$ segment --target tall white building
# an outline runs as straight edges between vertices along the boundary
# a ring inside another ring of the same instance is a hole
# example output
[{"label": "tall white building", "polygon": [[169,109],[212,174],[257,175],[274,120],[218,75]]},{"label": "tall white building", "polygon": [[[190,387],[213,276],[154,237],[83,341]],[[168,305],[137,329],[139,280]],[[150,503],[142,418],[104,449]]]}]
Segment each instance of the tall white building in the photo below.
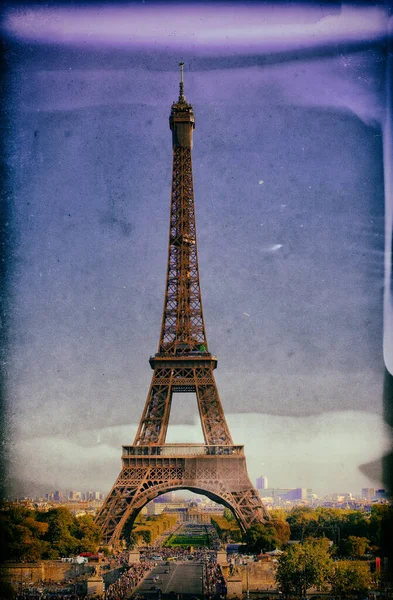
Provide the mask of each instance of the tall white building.
[{"label": "tall white building", "polygon": [[256,486],[257,490],[264,490],[268,488],[268,480],[266,476],[261,475],[260,477],[256,479]]}]

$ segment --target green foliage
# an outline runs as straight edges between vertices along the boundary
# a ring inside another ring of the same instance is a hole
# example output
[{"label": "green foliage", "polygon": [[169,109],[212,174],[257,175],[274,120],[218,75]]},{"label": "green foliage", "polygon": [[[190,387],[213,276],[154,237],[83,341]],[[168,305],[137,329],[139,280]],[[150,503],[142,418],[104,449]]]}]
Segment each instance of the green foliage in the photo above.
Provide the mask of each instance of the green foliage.
[{"label": "green foliage", "polygon": [[241,541],[241,532],[236,520],[234,519],[229,521],[223,516],[216,515],[211,518],[211,522],[216,530],[218,535],[223,542],[228,542],[229,539],[236,541]]},{"label": "green foliage", "polygon": [[364,537],[350,536],[342,543],[342,553],[344,556],[351,557],[355,558],[364,556],[364,555],[367,550],[369,546],[369,540]]},{"label": "green foliage", "polygon": [[138,540],[138,538],[142,540],[144,544],[150,544],[152,541],[152,529],[143,525],[138,525],[134,528],[133,532],[137,538]]},{"label": "green foliage", "polygon": [[331,553],[332,547],[331,540],[325,537],[320,538],[308,537],[305,541],[312,543],[317,544],[327,552]]},{"label": "green foliage", "polygon": [[344,511],[343,519],[337,524],[341,529],[341,538],[348,538],[349,536],[364,537],[369,537],[370,528],[371,524],[369,516],[362,512],[354,510]]},{"label": "green foliage", "polygon": [[371,577],[370,569],[367,563],[362,561],[337,561],[334,565],[330,578],[332,595],[341,596],[352,594],[358,594],[367,592],[372,580]]},{"label": "green foliage", "polygon": [[370,531],[368,536],[370,540],[375,546],[379,547],[378,555],[390,557],[393,561],[393,506],[385,504],[383,505],[374,504],[372,507],[370,521]]},{"label": "green foliage", "polygon": [[140,514],[138,516],[134,523],[134,526],[128,534],[128,543],[131,548],[139,544],[148,544],[154,542],[161,534],[174,526],[177,520],[176,516],[163,513],[163,514],[146,517]]},{"label": "green foliage", "polygon": [[292,530],[292,527],[307,527],[311,525],[309,524],[317,525],[318,521],[318,516],[315,510],[310,507],[306,506],[297,506],[290,511],[286,519]]},{"label": "green foliage", "polygon": [[0,552],[0,560],[28,561],[33,562],[43,559],[55,559],[59,557],[77,554],[83,551],[95,552],[100,536],[100,531],[93,521],[92,517],[85,515],[77,519],[66,507],[61,507],[45,512],[41,512],[16,505],[12,505],[0,511],[0,517],[3,540]]},{"label": "green foliage", "polygon": [[230,538],[233,542],[237,543],[242,541],[243,537],[241,530],[237,527],[235,528],[233,528],[230,532]]},{"label": "green foliage", "polygon": [[2,532],[2,542],[0,545],[0,558],[1,562],[8,560],[22,561],[23,560],[35,561],[40,559],[42,554],[46,549],[44,537],[48,530],[48,524],[41,523],[36,520],[36,512],[21,506],[13,505],[7,510],[0,511],[0,528]]},{"label": "green foliage", "polygon": [[236,521],[236,520],[233,513],[230,509],[226,508],[224,508],[223,516],[227,521],[231,523],[235,523]]},{"label": "green foliage", "polygon": [[274,519],[278,519],[282,521],[287,521],[288,513],[287,511],[280,507],[276,507],[278,508],[271,509],[269,512],[270,517]]},{"label": "green foliage", "polygon": [[341,549],[341,553],[351,556],[360,556],[364,554],[358,545],[359,554],[353,554],[353,544],[346,542],[351,538],[368,539],[371,547],[380,548],[379,555],[393,557],[393,506],[377,504],[372,506],[371,516],[361,511],[336,508],[319,507],[315,509],[303,506],[293,508],[287,515],[287,520],[291,528],[291,540],[303,540],[310,536],[315,537],[325,536],[334,542]]},{"label": "green foliage", "polygon": [[289,541],[290,535],[290,528],[288,523],[279,519],[272,519],[265,524],[255,524],[248,529],[245,535],[245,541],[250,552],[254,552],[256,553],[269,551],[277,548],[281,548]]},{"label": "green foliage", "polygon": [[173,547],[178,547],[203,546],[210,547],[211,543],[210,536],[206,535],[190,535],[176,534],[170,536],[166,542],[164,546]]},{"label": "green foliage", "polygon": [[293,508],[288,515],[287,520],[291,528],[291,537],[295,540],[302,540],[308,537],[318,537],[325,536],[333,541],[337,541],[339,534],[338,524],[340,519],[341,509],[327,509],[319,507],[315,509],[305,506],[301,506]]},{"label": "green foliage", "polygon": [[308,589],[315,587],[322,590],[326,588],[330,579],[333,566],[333,562],[328,551],[326,549],[326,544],[317,540],[309,540],[302,543],[296,544],[289,546],[279,558],[276,578],[280,589],[286,596],[291,595],[305,596]]}]

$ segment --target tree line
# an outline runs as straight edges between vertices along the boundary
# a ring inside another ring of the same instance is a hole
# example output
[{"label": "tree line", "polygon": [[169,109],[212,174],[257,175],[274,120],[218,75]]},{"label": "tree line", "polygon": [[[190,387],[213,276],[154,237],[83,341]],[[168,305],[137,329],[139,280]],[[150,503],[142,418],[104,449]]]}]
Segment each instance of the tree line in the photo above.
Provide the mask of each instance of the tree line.
[{"label": "tree line", "polygon": [[[287,511],[281,508],[270,510],[270,520],[265,524],[257,524],[249,528],[243,538],[249,552],[260,553],[283,547],[290,541],[303,541],[309,538],[325,538],[333,543],[336,556],[343,558],[359,558],[368,553],[377,556],[393,557],[393,506],[386,504],[374,504],[369,514],[362,511],[334,508],[299,506]],[[223,541],[239,541],[240,530],[231,511],[225,509],[223,517],[215,525],[219,535]]]},{"label": "tree line", "polygon": [[[337,558],[360,558],[367,554],[393,559],[393,507],[389,505],[374,504],[369,515],[361,511],[332,508],[298,506],[287,512],[280,508],[270,511],[271,520],[265,525],[258,524],[251,527],[242,538],[249,552],[259,553],[282,548],[290,541],[305,541],[310,538],[325,538],[333,543],[334,553]],[[0,510],[0,560],[33,561],[44,559],[54,559],[84,552],[96,552],[100,541],[100,531],[91,516],[85,515],[76,518],[66,507],[53,508],[46,512],[30,509],[16,504],[4,506]],[[125,532],[131,543],[151,543],[166,530],[174,525],[176,516],[163,514],[155,517],[144,517],[140,514],[136,521]],[[223,517],[214,517],[212,521],[219,535],[224,542],[241,540],[242,536],[232,512],[225,508]]]},{"label": "tree line", "polygon": [[162,535],[166,531],[174,527],[177,521],[176,515],[163,513],[159,515],[146,517],[140,514],[138,516],[134,524],[129,523],[128,526],[129,533],[126,531],[122,532],[129,541],[128,543],[130,547],[141,545],[150,544],[156,541],[158,537]]},{"label": "tree line", "polygon": [[[333,508],[298,506],[287,512],[280,508],[270,511],[270,519],[267,523],[253,525],[243,536],[243,551],[258,554],[278,549],[283,549],[277,558],[277,566],[276,579],[278,587],[285,597],[295,596],[304,597],[310,589],[328,591],[339,599],[349,595],[366,593],[371,587],[378,586],[380,575],[377,565],[378,557],[387,557],[391,569],[393,562],[393,506],[374,504],[369,515],[361,511]],[[234,537],[228,537],[235,526],[234,518],[230,511],[224,511],[223,520],[227,520],[228,528],[222,525],[217,530],[223,539],[235,541]],[[388,578],[392,575],[385,572],[384,576]]]},{"label": "tree line", "polygon": [[90,515],[83,515],[77,518],[65,507],[54,508],[45,512],[31,509],[18,505],[9,505],[0,509],[0,562],[10,561],[25,562],[33,562],[43,559],[54,559],[78,554],[82,552],[96,552],[99,545],[101,534],[99,528],[94,522]]},{"label": "tree line", "polygon": [[334,558],[334,549],[330,541],[326,538],[315,539],[308,538],[301,542],[288,546],[278,558],[276,577],[278,588],[286,598],[294,596],[304,598],[309,590],[313,588],[319,591],[328,591],[336,597],[341,598],[356,594],[368,593],[369,588],[378,585],[379,573],[375,570],[371,571],[369,561],[351,560],[338,560]]}]

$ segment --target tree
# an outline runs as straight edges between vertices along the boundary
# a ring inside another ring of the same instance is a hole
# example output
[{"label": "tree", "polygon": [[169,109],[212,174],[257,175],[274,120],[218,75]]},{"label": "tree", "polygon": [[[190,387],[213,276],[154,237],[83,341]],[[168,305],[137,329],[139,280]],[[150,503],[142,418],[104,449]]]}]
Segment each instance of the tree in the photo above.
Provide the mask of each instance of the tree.
[{"label": "tree", "polygon": [[138,538],[137,534],[133,531],[133,533],[132,531],[128,537],[128,540],[127,549],[131,550],[135,548],[137,546],[138,542]]},{"label": "tree", "polygon": [[282,521],[287,521],[288,513],[281,507],[276,507],[278,508],[274,508],[269,511],[270,517],[275,519],[279,519]]},{"label": "tree", "polygon": [[370,542],[366,537],[349,536],[345,541],[344,539],[342,551],[345,557],[346,556],[355,558],[364,556],[364,555],[368,548]]},{"label": "tree", "polygon": [[317,544],[323,549],[327,552],[330,552],[332,548],[332,542],[326,537],[319,538],[311,537],[307,537],[305,541],[306,541],[310,543]]},{"label": "tree", "polygon": [[293,594],[301,597],[306,595],[308,589],[312,587],[316,587],[323,590],[328,584],[333,566],[333,562],[326,548],[326,544],[322,543],[318,540],[308,540],[302,543],[295,544],[287,548],[278,560],[278,565],[276,577],[279,588],[286,596]]},{"label": "tree", "polygon": [[223,517],[229,522],[236,522],[236,520],[233,513],[230,509],[226,508],[224,508]]},{"label": "tree", "polygon": [[352,594],[366,593],[371,583],[371,576],[370,569],[367,563],[362,561],[337,561],[334,565],[330,578],[332,595],[333,594],[340,597]]},{"label": "tree", "polygon": [[393,560],[393,506],[385,504],[373,504],[371,511],[369,537],[372,543],[379,547],[378,555],[390,557]]},{"label": "tree", "polygon": [[152,532],[151,528],[141,525],[139,525],[134,528],[133,533],[137,536],[137,540],[138,538],[142,539],[145,544],[150,544],[152,540]]},{"label": "tree", "polygon": [[48,525],[40,522],[36,520],[36,512],[27,508],[15,505],[1,511],[0,516],[0,528],[2,533],[0,547],[0,559],[2,562],[6,560],[25,561],[25,560],[34,561],[39,560],[47,545],[43,539],[48,529]]},{"label": "tree", "polygon": [[287,520],[289,522],[290,526],[301,527],[309,525],[311,522],[316,523],[318,519],[316,512],[313,508],[306,506],[297,506],[290,511],[288,515]]},{"label": "tree", "polygon": [[272,519],[265,524],[258,523],[250,527],[245,534],[245,542],[247,543],[248,549],[252,552],[268,551],[276,548],[280,548],[288,542],[290,537],[290,529],[288,523],[279,519]]},{"label": "tree", "polygon": [[289,513],[286,519],[290,526],[291,534],[291,539],[300,540],[307,536],[307,533],[314,531],[318,523],[318,519],[315,510],[310,507],[304,506],[299,506],[292,509]]},{"label": "tree", "polygon": [[77,537],[78,531],[77,519],[66,507],[59,507],[42,514],[41,518],[45,520],[48,524],[48,531],[44,539],[50,543],[50,558],[54,558],[60,556],[68,556],[79,552],[79,541]]},{"label": "tree", "polygon": [[101,532],[99,526],[95,524],[92,515],[81,515],[77,520],[78,530],[76,534],[78,539],[80,540],[79,547],[79,552],[96,552],[99,543],[101,538]]},{"label": "tree", "polygon": [[369,537],[370,520],[368,516],[364,512],[356,510],[349,511],[345,511],[345,517],[342,521],[340,525],[341,531],[341,535],[343,538],[347,538],[350,536],[365,537]]},{"label": "tree", "polygon": [[215,528],[220,539],[224,542],[228,542],[229,539],[240,541],[241,539],[241,533],[238,525],[236,520],[229,521],[225,518],[219,515],[212,517],[211,522]]},{"label": "tree", "polygon": [[0,511],[0,527],[2,534],[0,541],[0,560],[37,561],[43,558],[52,559],[85,551],[95,552],[100,539],[100,530],[94,523],[91,516],[85,515],[77,518],[65,507],[60,507],[46,512],[42,512],[15,505]]}]

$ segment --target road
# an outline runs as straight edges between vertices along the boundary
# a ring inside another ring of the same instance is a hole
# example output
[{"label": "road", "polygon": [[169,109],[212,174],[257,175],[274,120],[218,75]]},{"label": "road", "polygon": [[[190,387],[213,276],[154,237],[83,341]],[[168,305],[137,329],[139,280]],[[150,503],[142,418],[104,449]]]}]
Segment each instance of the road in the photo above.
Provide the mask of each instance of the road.
[{"label": "road", "polygon": [[[170,599],[175,600],[175,594],[182,594],[183,599],[202,598],[202,589],[203,585],[202,574],[202,564],[195,561],[176,562],[171,562],[170,566],[163,564],[156,567],[146,577],[140,586],[134,592],[142,595],[149,600],[158,599],[159,593],[155,588],[161,589],[161,596],[162,600]],[[158,580],[153,579],[158,576]]]}]

